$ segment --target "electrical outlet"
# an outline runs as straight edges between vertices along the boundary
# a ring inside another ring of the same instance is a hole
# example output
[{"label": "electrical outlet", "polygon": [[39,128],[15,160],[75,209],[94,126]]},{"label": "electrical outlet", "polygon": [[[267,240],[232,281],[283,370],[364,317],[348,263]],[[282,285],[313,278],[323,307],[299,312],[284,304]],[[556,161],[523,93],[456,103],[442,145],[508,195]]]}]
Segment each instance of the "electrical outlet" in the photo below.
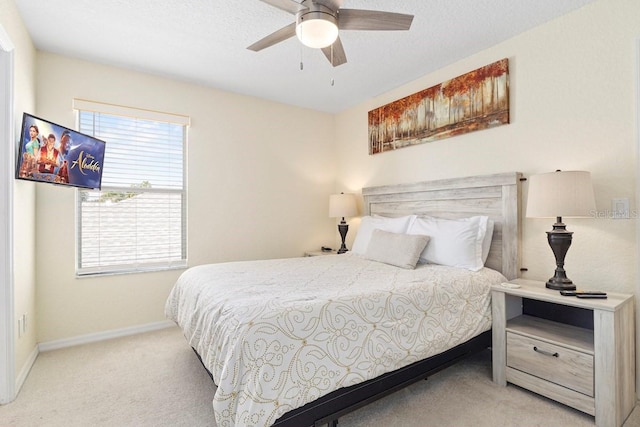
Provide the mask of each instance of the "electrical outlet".
[{"label": "electrical outlet", "polygon": [[27,323],[28,317],[27,313],[22,314],[18,319],[18,338],[20,338],[26,334],[27,328]]}]

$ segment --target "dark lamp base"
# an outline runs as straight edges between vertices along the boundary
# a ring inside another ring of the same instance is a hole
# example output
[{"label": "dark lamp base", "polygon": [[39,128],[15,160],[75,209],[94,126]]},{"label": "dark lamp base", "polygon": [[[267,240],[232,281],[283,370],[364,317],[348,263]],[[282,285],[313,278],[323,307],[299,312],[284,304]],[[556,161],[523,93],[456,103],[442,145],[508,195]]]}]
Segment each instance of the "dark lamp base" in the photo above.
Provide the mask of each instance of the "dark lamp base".
[{"label": "dark lamp base", "polygon": [[566,226],[562,221],[562,217],[557,217],[557,221],[553,226],[553,231],[547,232],[548,238],[548,242],[554,254],[556,261],[556,269],[553,277],[546,282],[546,287],[555,290],[574,290],[577,288],[567,276],[564,267],[566,253],[571,245],[572,241],[572,232],[566,230]]},{"label": "dark lamp base", "polygon": [[344,220],[344,216],[338,226],[338,228],[341,238],[342,242],[340,247],[337,252],[337,254],[341,254],[346,252],[349,250],[346,248],[345,241],[346,235],[348,231],[348,225]]},{"label": "dark lamp base", "polygon": [[559,279],[555,277],[551,277],[546,283],[546,288],[557,290],[576,290],[576,287],[570,279]]}]

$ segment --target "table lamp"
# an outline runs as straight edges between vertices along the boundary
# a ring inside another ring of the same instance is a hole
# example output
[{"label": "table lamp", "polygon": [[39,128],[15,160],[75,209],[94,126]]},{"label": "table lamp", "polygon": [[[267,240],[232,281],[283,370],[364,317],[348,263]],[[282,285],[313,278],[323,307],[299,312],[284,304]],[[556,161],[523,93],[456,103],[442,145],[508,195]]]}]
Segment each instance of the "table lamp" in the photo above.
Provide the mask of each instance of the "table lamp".
[{"label": "table lamp", "polygon": [[358,215],[355,196],[352,194],[347,194],[342,193],[330,196],[329,207],[329,217],[340,217],[342,218],[338,226],[338,230],[342,239],[342,244],[337,252],[339,255],[348,251],[345,244],[345,240],[348,229],[348,225],[345,220],[345,217],[353,217]]},{"label": "table lamp", "polygon": [[595,209],[595,200],[590,173],[585,171],[559,171],[531,176],[529,182],[528,199],[526,217],[536,217],[557,218],[552,230],[547,232],[548,240],[556,260],[555,274],[546,283],[547,288],[559,290],[575,290],[576,286],[567,276],[564,267],[565,256],[572,242],[572,232],[566,230],[566,226],[562,221],[562,217],[587,217],[592,216]]}]

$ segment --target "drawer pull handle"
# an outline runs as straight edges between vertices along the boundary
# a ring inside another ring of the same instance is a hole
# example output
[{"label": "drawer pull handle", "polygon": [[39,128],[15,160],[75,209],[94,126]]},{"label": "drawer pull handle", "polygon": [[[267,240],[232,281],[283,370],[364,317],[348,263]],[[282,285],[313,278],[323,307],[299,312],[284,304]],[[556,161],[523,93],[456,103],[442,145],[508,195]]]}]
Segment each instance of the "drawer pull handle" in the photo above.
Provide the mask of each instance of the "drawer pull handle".
[{"label": "drawer pull handle", "polygon": [[556,353],[551,353],[551,352],[540,349],[534,345],[533,350],[536,352],[540,353],[544,355],[555,357],[559,357],[559,353],[555,352]]}]

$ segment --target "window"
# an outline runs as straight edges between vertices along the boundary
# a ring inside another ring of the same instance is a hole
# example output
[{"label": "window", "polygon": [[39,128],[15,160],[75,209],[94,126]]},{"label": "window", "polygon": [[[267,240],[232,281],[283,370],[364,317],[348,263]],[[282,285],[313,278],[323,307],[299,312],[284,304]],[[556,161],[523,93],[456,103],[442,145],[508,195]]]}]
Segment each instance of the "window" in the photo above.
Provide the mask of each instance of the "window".
[{"label": "window", "polygon": [[77,189],[77,275],[84,275],[146,271],[185,267],[186,263],[186,207],[185,160],[186,128],[190,122],[188,117],[98,103],[76,99],[73,106],[78,112],[78,131],[106,141],[101,191]]}]

